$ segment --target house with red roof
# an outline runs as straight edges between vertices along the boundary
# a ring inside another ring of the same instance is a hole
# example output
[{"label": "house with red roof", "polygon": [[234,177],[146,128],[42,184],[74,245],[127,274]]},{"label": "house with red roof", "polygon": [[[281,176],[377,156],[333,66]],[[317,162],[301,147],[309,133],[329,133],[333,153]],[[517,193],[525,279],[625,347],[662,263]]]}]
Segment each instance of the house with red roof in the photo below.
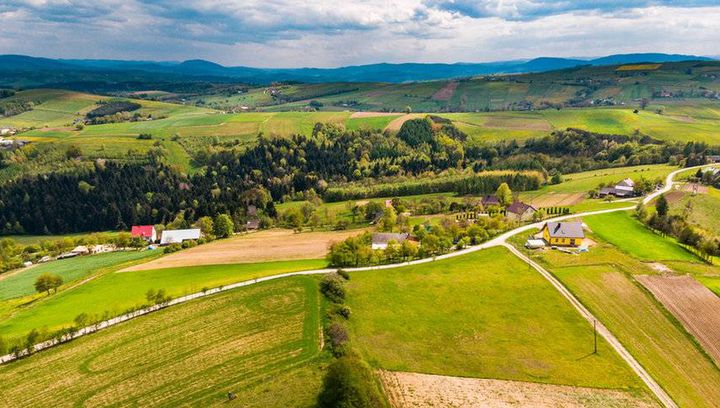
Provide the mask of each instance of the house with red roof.
[{"label": "house with red roof", "polygon": [[156,231],[153,225],[144,225],[140,226],[132,226],[131,231],[131,237],[139,237],[144,239],[150,242],[154,242],[157,240],[157,236]]}]

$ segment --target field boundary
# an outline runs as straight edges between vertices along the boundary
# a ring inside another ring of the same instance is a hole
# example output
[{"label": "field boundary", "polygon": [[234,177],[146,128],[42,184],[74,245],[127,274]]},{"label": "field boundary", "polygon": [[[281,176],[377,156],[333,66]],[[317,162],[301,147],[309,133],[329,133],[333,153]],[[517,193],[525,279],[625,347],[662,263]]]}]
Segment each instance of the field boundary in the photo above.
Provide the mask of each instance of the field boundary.
[{"label": "field boundary", "polygon": [[601,321],[592,314],[563,284],[548,271],[522,253],[515,247],[507,243],[502,243],[506,248],[516,256],[537,271],[556,288],[559,293],[570,302],[573,307],[591,324],[596,325],[597,331],[615,350],[656,396],[663,405],[668,408],[676,408],[678,407],[674,401],[620,342],[604,325]]}]

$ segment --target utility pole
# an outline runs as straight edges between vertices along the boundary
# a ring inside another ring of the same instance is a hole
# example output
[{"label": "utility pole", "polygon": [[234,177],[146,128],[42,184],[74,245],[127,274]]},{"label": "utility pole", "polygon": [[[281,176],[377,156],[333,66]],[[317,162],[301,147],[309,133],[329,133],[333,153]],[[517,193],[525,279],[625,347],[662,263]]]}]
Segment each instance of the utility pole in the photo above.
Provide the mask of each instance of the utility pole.
[{"label": "utility pole", "polygon": [[593,319],[594,340],[594,349],[593,354],[597,354],[597,331],[596,327],[597,321]]}]

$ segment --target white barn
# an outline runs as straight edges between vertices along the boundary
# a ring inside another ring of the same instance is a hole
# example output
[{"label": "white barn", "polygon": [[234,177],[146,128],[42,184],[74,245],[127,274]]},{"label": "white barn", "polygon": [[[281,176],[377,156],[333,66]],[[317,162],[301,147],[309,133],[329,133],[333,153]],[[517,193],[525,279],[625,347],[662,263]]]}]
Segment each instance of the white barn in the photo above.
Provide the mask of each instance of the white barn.
[{"label": "white barn", "polygon": [[181,243],[186,240],[196,240],[200,238],[201,234],[201,229],[183,229],[181,230],[167,230],[162,232],[161,238],[160,245],[168,245],[174,243]]}]

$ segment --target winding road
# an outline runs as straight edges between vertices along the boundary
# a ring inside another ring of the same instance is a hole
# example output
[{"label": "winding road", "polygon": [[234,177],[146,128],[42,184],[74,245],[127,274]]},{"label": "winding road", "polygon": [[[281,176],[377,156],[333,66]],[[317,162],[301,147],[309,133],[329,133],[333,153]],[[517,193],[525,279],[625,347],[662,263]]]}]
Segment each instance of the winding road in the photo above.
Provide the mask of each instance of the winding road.
[{"label": "winding road", "polygon": [[[387,269],[422,264],[455,257],[497,246],[502,246],[540,273],[590,324],[597,324],[597,331],[631,367],[666,408],[676,408],[677,406],[673,400],[609,330],[557,279],[548,271],[506,241],[511,237],[526,231],[535,231],[541,228],[543,224],[549,221],[559,221],[592,215],[631,210],[637,208],[634,204],[630,206],[567,215],[553,218],[515,228],[479,245],[435,257],[394,264],[353,268],[346,268],[345,271],[354,272]],[[333,273],[338,269],[328,268],[286,273],[240,282],[176,298],[161,306],[154,306],[116,317],[82,329],[60,340],[49,340],[33,346],[34,351],[39,351],[73,339],[167,307],[183,303],[217,293],[262,282],[293,276]],[[673,188],[674,179],[677,174],[690,170],[710,166],[704,165],[679,169],[667,174],[664,186],[643,198],[643,204],[647,204],[660,195],[669,191]],[[0,364],[17,359],[15,355],[0,356]],[[24,350],[20,355],[25,355],[28,350]]]}]

